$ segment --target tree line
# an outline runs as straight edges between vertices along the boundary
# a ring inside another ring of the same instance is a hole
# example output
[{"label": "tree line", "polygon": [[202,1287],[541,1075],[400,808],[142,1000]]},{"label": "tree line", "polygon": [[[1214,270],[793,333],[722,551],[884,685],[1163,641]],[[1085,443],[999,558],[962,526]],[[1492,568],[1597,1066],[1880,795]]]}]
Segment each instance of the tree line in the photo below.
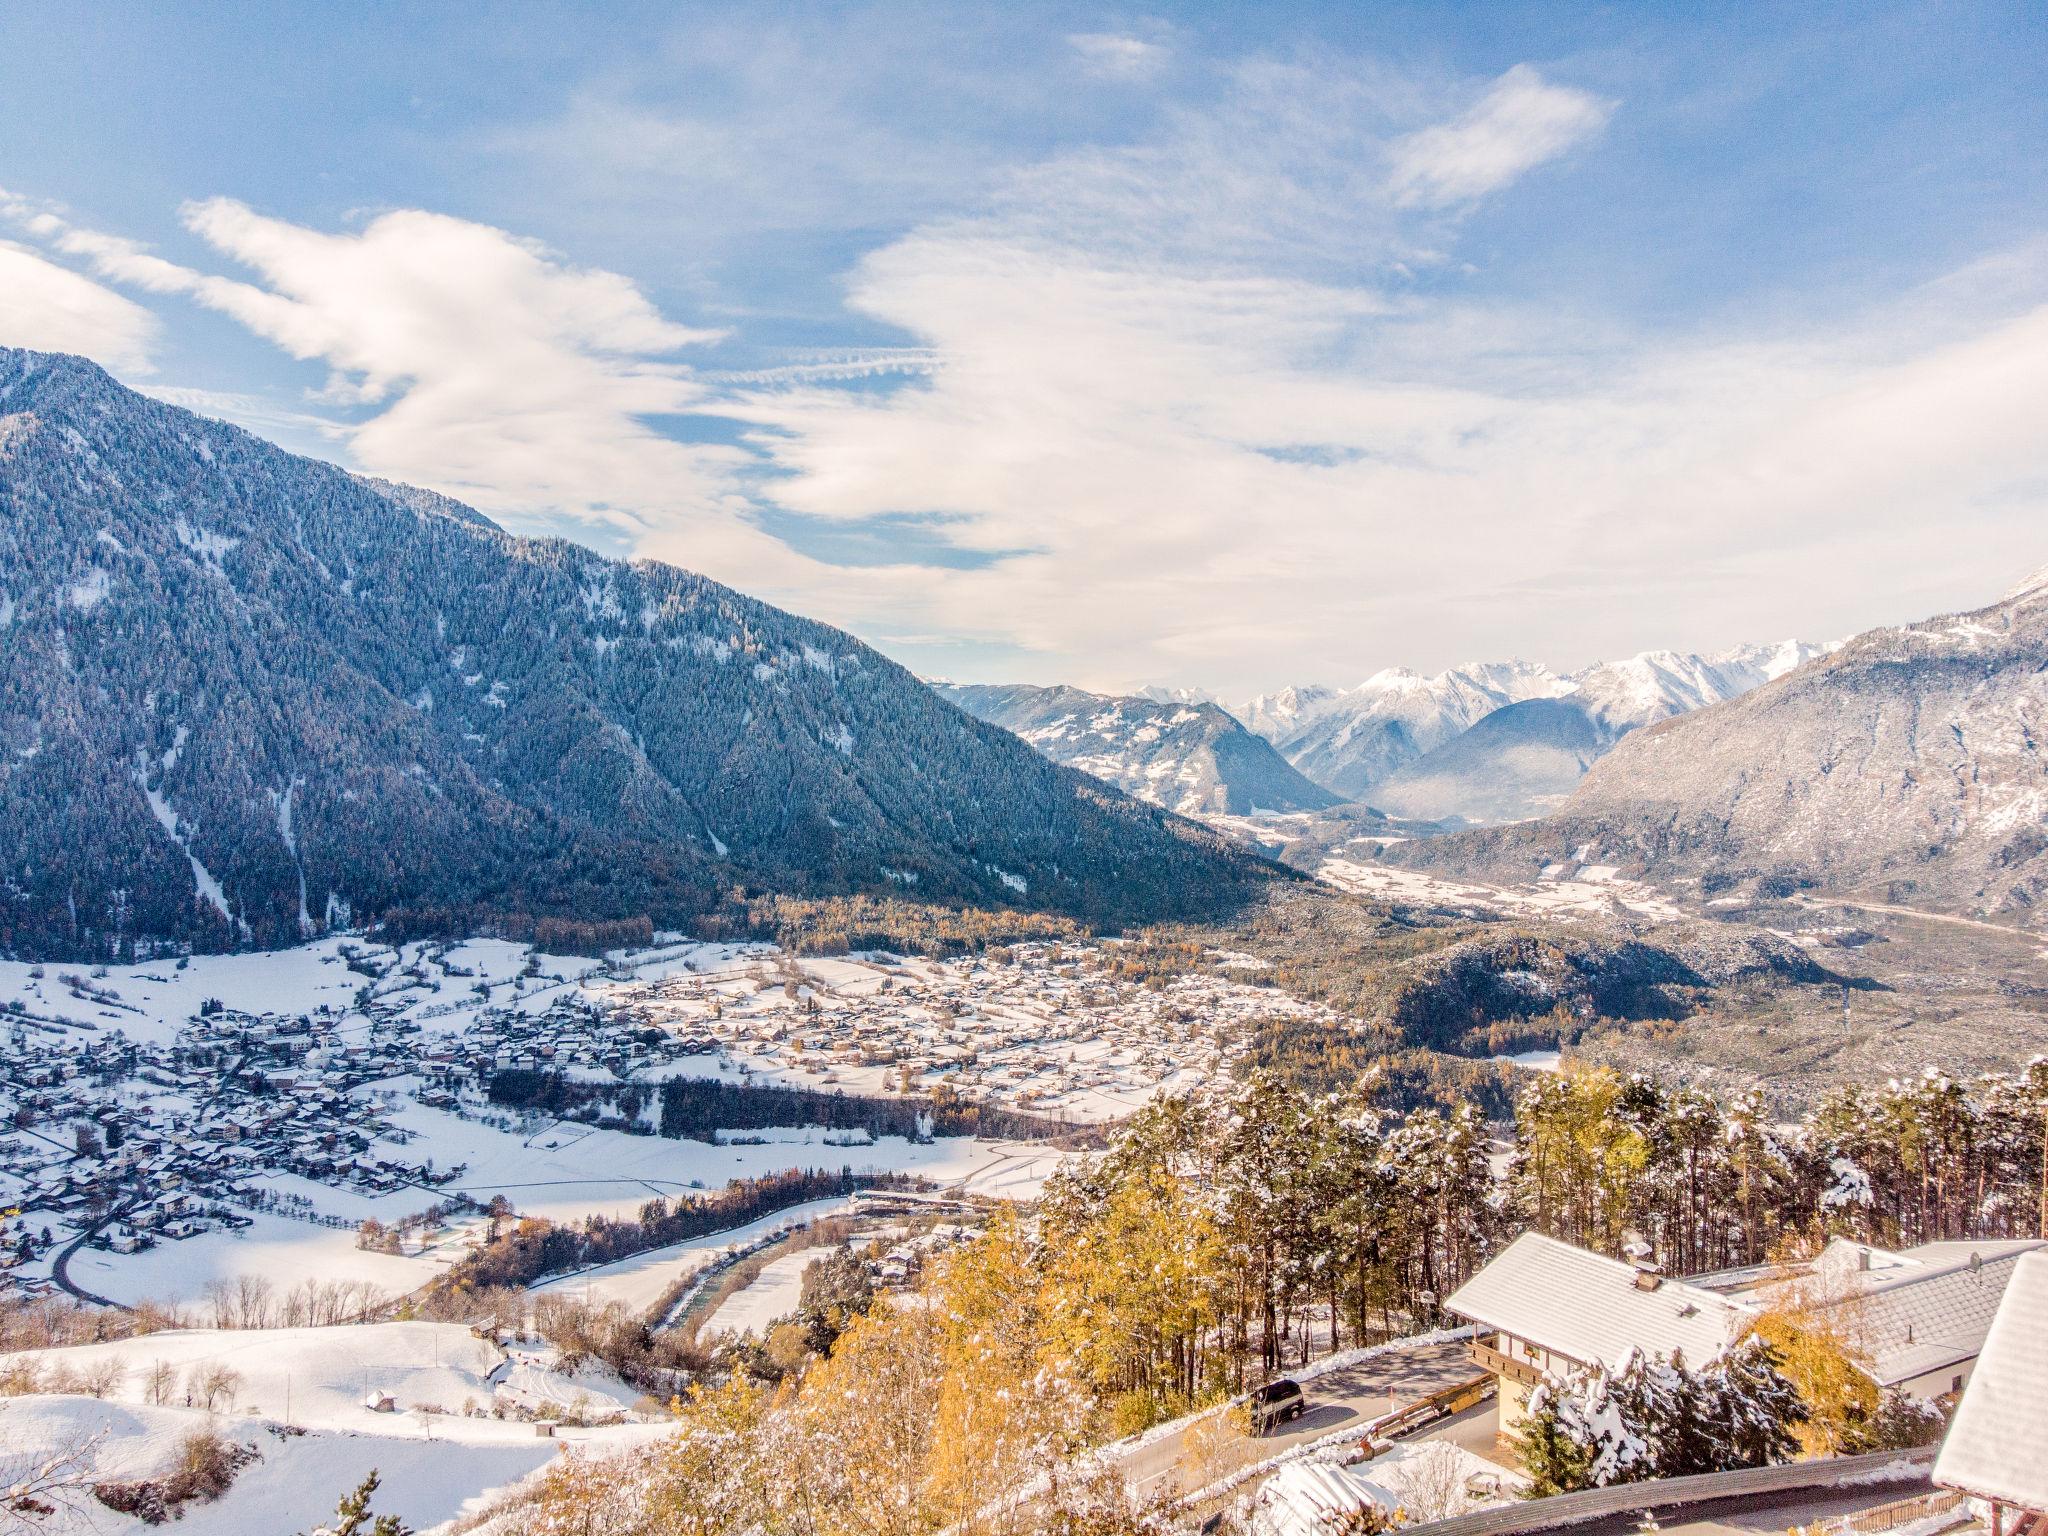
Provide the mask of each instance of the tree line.
[{"label": "tree line", "polygon": [[1517,1099],[1509,1195],[1522,1222],[1541,1231],[1613,1255],[1633,1236],[1650,1244],[1666,1270],[1682,1274],[1766,1262],[1787,1238],[1836,1234],[1888,1247],[1970,1238],[2048,1236],[2048,1057],[2015,1071],[1964,1081],[1936,1069],[1877,1087],[1848,1086],[1828,1093],[1795,1125],[1774,1124],[1757,1092],[1724,1098],[1700,1087],[1670,1085],[1645,1075],[1586,1069],[1532,1077]]},{"label": "tree line", "polygon": [[[921,1097],[883,1097],[789,1086],[737,1083],[712,1079],[670,1079],[654,1089],[660,1100],[659,1132],[666,1137],[713,1142],[719,1132],[809,1126],[918,1140],[936,1136],[978,1136],[1005,1139],[1099,1141],[1099,1133],[1045,1116],[968,1100],[945,1088]],[[572,1081],[559,1073],[509,1068],[493,1074],[487,1090],[494,1103],[566,1118],[582,1118],[615,1103],[630,1104],[634,1116],[645,1103],[646,1087]]]},{"label": "tree line", "polygon": [[454,1293],[528,1285],[546,1275],[597,1265],[741,1225],[810,1200],[848,1195],[860,1189],[920,1187],[922,1181],[897,1173],[857,1173],[845,1167],[838,1171],[792,1169],[761,1177],[736,1180],[718,1192],[669,1199],[657,1196],[642,1205],[636,1219],[617,1219],[594,1213],[571,1225],[538,1218],[497,1219],[487,1239],[448,1270],[437,1289]]}]

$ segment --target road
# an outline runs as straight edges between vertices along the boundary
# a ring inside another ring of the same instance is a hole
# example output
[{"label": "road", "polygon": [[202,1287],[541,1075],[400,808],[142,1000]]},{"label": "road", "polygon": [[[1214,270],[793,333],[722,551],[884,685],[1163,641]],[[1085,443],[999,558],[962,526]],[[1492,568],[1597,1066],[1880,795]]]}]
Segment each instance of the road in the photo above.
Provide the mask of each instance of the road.
[{"label": "road", "polygon": [[1921,909],[1828,895],[1803,895],[1798,898],[1799,905],[1815,908],[1836,907],[1977,929],[2026,940],[2038,937],[2015,925],[1999,924]]},{"label": "road", "polygon": [[1237,1468],[1270,1457],[1288,1448],[1371,1420],[1430,1393],[1468,1381],[1478,1373],[1462,1340],[1399,1350],[1317,1378],[1305,1384],[1309,1405],[1303,1416],[1272,1432],[1212,1447],[1200,1445],[1203,1424],[1195,1427],[1197,1443],[1191,1446],[1187,1430],[1136,1447],[1123,1455],[1124,1472],[1134,1490],[1142,1495],[1189,1491],[1221,1479]]},{"label": "road", "polygon": [[[69,1270],[70,1261],[82,1247],[107,1226],[127,1216],[142,1203],[139,1195],[107,1211],[80,1231],[58,1254],[52,1265],[51,1278],[59,1288],[81,1302],[123,1312],[133,1310],[127,1306],[83,1289],[70,1279]],[[214,1088],[191,1114],[194,1122],[203,1117],[224,1090],[225,1086],[246,1067],[251,1053],[244,1051],[227,1071],[218,1077]]]}]

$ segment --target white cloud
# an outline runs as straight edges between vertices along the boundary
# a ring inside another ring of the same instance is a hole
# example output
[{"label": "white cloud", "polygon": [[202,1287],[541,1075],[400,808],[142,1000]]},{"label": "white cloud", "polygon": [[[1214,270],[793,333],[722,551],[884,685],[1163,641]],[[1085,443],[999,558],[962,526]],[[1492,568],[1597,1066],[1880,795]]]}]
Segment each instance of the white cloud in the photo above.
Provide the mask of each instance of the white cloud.
[{"label": "white cloud", "polygon": [[729,448],[675,443],[652,430],[646,418],[688,412],[708,393],[672,355],[717,335],[666,321],[630,281],[612,273],[572,267],[550,252],[495,228],[430,213],[404,210],[377,216],[358,233],[328,234],[262,216],[237,202],[216,200],[187,207],[186,223],[215,249],[254,272],[257,282],[238,281],[169,262],[124,239],[78,228],[48,213],[31,216],[29,227],[103,276],[155,292],[182,294],[230,316],[295,357],[328,365],[330,403],[381,408],[347,430],[353,459],[370,472],[440,488],[494,511],[559,511],[636,527],[649,514],[726,523],[727,474],[745,456]]},{"label": "white cloud", "polygon": [[[1930,606],[1914,594],[2037,565],[2048,452],[2031,405],[2048,393],[2048,247],[2026,247],[1860,313],[1666,340],[1590,315],[1486,306],[1449,279],[1410,286],[1399,273],[1441,216],[1587,137],[1610,107],[1515,69],[1466,112],[1422,86],[1365,69],[1255,61],[1235,67],[1215,101],[1167,106],[1137,143],[1065,153],[1006,177],[973,209],[929,217],[859,261],[845,291],[866,335],[879,326],[905,343],[714,375],[686,361],[707,333],[666,320],[627,278],[582,269],[505,231],[422,212],[386,213],[354,233],[321,234],[217,201],[190,210],[191,226],[251,281],[200,272],[46,217],[32,232],[123,284],[188,295],[333,372],[332,396],[370,414],[349,432],[360,466],[456,493],[511,521],[558,509],[624,526],[637,548],[900,647],[913,662],[1114,687],[1164,679],[1235,692],[1307,676],[1350,680],[1393,661],[1422,666],[1527,650],[1563,665],[1660,643],[1706,647],[1802,627],[1825,635]],[[909,513],[968,567],[827,565],[760,531],[760,497],[839,534]],[[746,449],[676,443],[649,420],[694,412],[748,425]]]},{"label": "white cloud", "polygon": [[1519,64],[1500,77],[1477,103],[1452,121],[1415,131],[1394,141],[1389,150],[1390,187],[1398,204],[1439,208],[1473,200],[1504,187],[1538,165],[1555,158],[1601,130],[1615,105],[1580,90],[1552,85],[1530,66]]},{"label": "white cloud", "polygon": [[1122,33],[1077,33],[1068,35],[1067,40],[1088,72],[1105,78],[1120,79],[1143,79],[1154,75],[1166,62],[1169,50],[1162,44]]},{"label": "white cloud", "polygon": [[1798,335],[1688,342],[1570,331],[1570,318],[1400,302],[1355,288],[1102,260],[988,227],[953,227],[898,242],[865,261],[851,295],[859,309],[907,330],[940,360],[928,380],[883,397],[817,388],[758,394],[743,407],[765,426],[781,501],[818,518],[859,519],[887,511],[943,513],[953,542],[998,558],[977,569],[832,591],[828,599],[868,632],[948,633],[966,642],[1023,647],[1002,671],[1117,688],[1162,678],[1238,690],[1299,676],[1349,679],[1393,661],[1428,665],[1528,650],[1568,663],[1661,643],[1709,646],[1804,625],[1825,634],[1916,611],[1915,593],[1983,571],[2036,565],[2048,452],[2032,403],[2048,395],[2048,261],[2034,260],[2030,299],[1986,309],[1978,295],[1923,296]]},{"label": "white cloud", "polygon": [[22,246],[0,240],[0,345],[86,354],[119,373],[147,374],[158,332],[157,320],[148,310],[117,293]]}]

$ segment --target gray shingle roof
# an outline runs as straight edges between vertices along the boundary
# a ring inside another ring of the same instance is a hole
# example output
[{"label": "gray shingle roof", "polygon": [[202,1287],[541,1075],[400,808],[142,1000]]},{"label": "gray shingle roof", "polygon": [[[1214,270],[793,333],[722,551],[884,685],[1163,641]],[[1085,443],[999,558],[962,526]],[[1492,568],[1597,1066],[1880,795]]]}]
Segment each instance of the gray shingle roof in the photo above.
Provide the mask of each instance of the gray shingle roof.
[{"label": "gray shingle roof", "polygon": [[1937,1459],[1934,1476],[1937,1483],[2033,1510],[2048,1511],[2048,1253],[2035,1252],[2017,1260],[1978,1363]]},{"label": "gray shingle roof", "polygon": [[1536,1233],[1524,1233],[1444,1303],[1451,1312],[1532,1342],[1577,1362],[1615,1365],[1630,1348],[1665,1356],[1680,1352],[1689,1364],[1700,1365],[1724,1348],[1739,1332],[1749,1313],[1720,1295],[1676,1280],[1666,1280],[1654,1290],[1638,1289],[1633,1267]]},{"label": "gray shingle roof", "polygon": [[[1871,1354],[1874,1379],[1887,1387],[1976,1358],[2019,1259],[2039,1243],[2012,1240],[1926,1244],[1894,1255],[1873,1250],[1874,1267],[1866,1271],[1834,1270],[1849,1277],[1856,1341]],[[1822,1255],[1821,1266],[1835,1267],[1853,1259],[1858,1246],[1840,1241]]]}]

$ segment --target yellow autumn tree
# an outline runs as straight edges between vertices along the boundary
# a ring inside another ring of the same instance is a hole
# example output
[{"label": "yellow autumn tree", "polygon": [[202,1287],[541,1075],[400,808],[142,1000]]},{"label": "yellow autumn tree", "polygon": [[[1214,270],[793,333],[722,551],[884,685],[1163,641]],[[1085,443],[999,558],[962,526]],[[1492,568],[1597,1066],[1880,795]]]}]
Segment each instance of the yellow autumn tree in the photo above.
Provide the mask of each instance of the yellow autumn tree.
[{"label": "yellow autumn tree", "polygon": [[1190,1193],[1187,1184],[1163,1169],[1150,1169],[1115,1187],[1097,1215],[1050,1259],[1046,1307],[1053,1342],[1111,1405],[1113,1431],[1128,1432],[1193,1406],[1200,1390],[1203,1342],[1220,1318],[1227,1281],[1224,1240],[1212,1216]]},{"label": "yellow autumn tree", "polygon": [[1779,1370],[1794,1384],[1807,1406],[1809,1418],[1795,1430],[1803,1456],[1837,1455],[1861,1449],[1862,1430],[1880,1410],[1881,1392],[1871,1372],[1872,1359],[1862,1337],[1861,1310],[1850,1279],[1793,1262],[1790,1244],[1777,1251],[1778,1275],[1771,1285],[1768,1304],[1750,1327],[1780,1355]]}]

